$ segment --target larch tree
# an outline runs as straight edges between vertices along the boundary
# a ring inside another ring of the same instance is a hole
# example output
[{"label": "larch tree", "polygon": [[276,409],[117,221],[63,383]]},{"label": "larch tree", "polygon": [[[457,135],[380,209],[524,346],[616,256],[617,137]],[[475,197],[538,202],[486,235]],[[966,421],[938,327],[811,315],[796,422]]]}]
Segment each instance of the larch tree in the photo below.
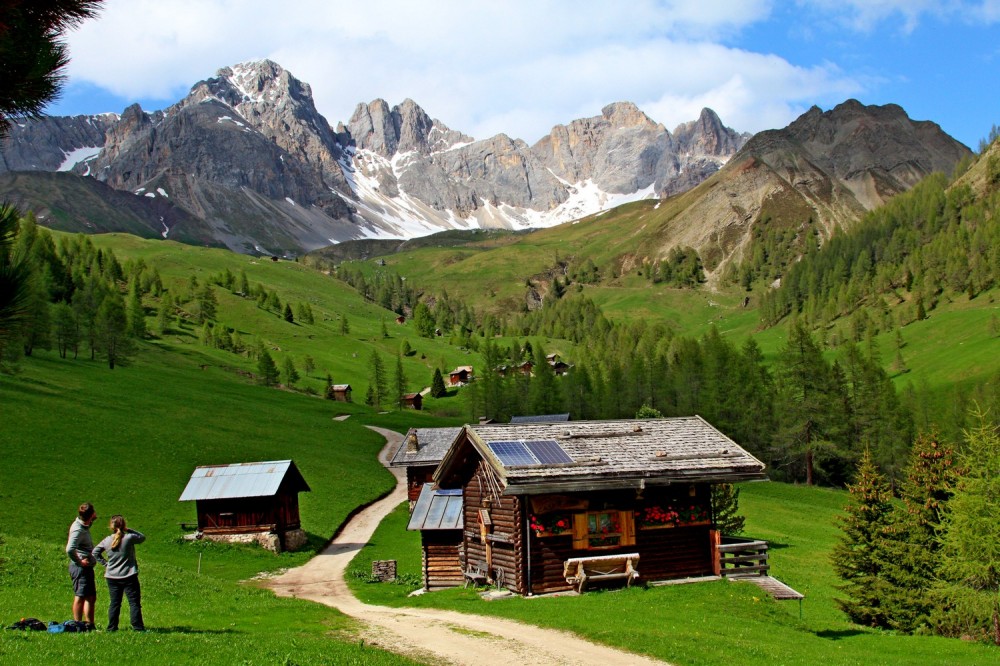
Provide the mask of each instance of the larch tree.
[{"label": "larch tree", "polygon": [[277,367],[269,351],[262,346],[259,350],[257,367],[258,371],[258,382],[265,386],[275,386],[279,381],[280,375]]},{"label": "larch tree", "polygon": [[949,636],[973,636],[987,639],[1000,646],[1000,512],[1000,429],[980,410],[973,415],[979,423],[966,432],[966,448],[958,455],[960,474],[953,495],[945,510],[942,523],[940,576],[941,582],[936,589],[942,601],[934,611],[932,621],[939,632]]},{"label": "larch tree", "polygon": [[371,393],[371,405],[379,410],[389,395],[388,380],[383,362],[377,351],[373,350],[370,358],[369,369],[369,389]]}]

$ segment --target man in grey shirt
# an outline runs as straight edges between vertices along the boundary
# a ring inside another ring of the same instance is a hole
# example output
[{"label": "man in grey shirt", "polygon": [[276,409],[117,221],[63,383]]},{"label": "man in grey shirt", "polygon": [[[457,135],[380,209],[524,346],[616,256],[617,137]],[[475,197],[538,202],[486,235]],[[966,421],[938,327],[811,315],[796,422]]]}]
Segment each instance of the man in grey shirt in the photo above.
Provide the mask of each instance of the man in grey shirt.
[{"label": "man in grey shirt", "polygon": [[87,502],[79,506],[78,516],[70,526],[66,550],[69,560],[69,573],[73,584],[74,596],[72,607],[73,620],[87,622],[89,630],[94,628],[96,589],[94,570],[95,561],[92,554],[94,546],[89,527],[97,517],[96,511],[91,503]]}]

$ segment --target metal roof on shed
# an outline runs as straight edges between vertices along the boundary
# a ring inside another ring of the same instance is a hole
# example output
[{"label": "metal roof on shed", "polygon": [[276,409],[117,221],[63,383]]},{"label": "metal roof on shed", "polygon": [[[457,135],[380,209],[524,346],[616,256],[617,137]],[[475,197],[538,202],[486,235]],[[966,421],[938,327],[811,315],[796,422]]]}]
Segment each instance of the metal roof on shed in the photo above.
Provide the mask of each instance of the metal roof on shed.
[{"label": "metal roof on shed", "polygon": [[463,498],[461,489],[437,489],[430,483],[424,483],[407,527],[408,530],[444,530],[463,529],[464,523],[462,506]]},{"label": "metal roof on shed", "polygon": [[291,474],[294,491],[310,491],[309,487],[291,460],[284,460],[222,465],[202,466],[196,467],[179,500],[184,501],[249,497],[263,497],[275,495],[285,478]]}]

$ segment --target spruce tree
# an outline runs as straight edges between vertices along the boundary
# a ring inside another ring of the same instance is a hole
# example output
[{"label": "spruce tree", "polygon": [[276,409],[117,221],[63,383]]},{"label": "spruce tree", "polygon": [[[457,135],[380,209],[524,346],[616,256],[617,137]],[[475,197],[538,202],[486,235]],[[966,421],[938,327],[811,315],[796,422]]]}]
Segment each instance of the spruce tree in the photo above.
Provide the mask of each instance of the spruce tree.
[{"label": "spruce tree", "polygon": [[882,603],[888,588],[883,576],[885,541],[892,511],[891,495],[886,481],[874,464],[870,452],[866,449],[859,463],[855,482],[848,485],[850,501],[839,521],[842,533],[833,551],[832,561],[835,572],[845,582],[837,589],[846,594],[846,598],[834,600],[853,622],[872,627],[889,627],[889,621]]},{"label": "spruce tree", "polygon": [[294,323],[294,315],[291,307],[289,303],[284,304],[283,316],[284,320],[289,323]]},{"label": "spruce tree", "polygon": [[369,377],[369,389],[371,393],[372,402],[370,404],[379,410],[383,403],[389,396],[388,381],[383,363],[377,351],[373,350],[370,358]]},{"label": "spruce tree", "polygon": [[901,631],[912,632],[925,625],[936,603],[930,592],[935,582],[940,561],[938,532],[945,508],[951,497],[955,481],[954,452],[950,447],[941,443],[935,433],[920,435],[914,443],[902,488],[902,504],[895,506],[884,553],[883,577],[888,584],[883,604],[891,626]]},{"label": "spruce tree", "polygon": [[258,355],[258,382],[265,386],[273,386],[277,384],[279,380],[279,371],[274,361],[269,352],[265,347],[260,347]]},{"label": "spruce tree", "polygon": [[740,490],[732,484],[724,483],[711,485],[711,501],[715,523],[718,529],[723,535],[736,536],[742,534],[745,526],[745,517],[739,513],[739,500]]},{"label": "spruce tree", "polygon": [[432,380],[431,389],[431,396],[435,398],[439,398],[445,395],[447,391],[440,368],[435,368]]},{"label": "spruce tree", "polygon": [[402,356],[397,354],[396,359],[395,370],[393,378],[393,396],[395,404],[398,408],[402,408],[403,401],[403,397],[406,393],[407,379],[404,370],[402,360]]}]

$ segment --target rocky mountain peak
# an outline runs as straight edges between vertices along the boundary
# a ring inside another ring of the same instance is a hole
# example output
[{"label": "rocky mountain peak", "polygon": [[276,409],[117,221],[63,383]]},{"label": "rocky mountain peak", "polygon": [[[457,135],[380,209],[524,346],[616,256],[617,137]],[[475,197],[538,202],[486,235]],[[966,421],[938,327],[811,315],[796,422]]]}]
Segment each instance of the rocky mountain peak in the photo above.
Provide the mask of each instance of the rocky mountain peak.
[{"label": "rocky mountain peak", "polygon": [[384,99],[377,99],[367,104],[359,103],[346,128],[351,140],[357,148],[369,150],[389,160],[398,153],[414,152],[425,155],[447,148],[457,143],[470,143],[472,138],[450,129],[439,121],[433,119],[412,99],[408,98],[392,109]]},{"label": "rocky mountain peak", "polygon": [[678,152],[718,157],[726,157],[735,153],[746,141],[749,136],[739,134],[733,130],[725,127],[717,114],[711,108],[703,108],[697,120],[687,122],[680,125],[674,130],[673,136]]},{"label": "rocky mountain peak", "polygon": [[627,102],[617,102],[606,105],[602,110],[602,117],[608,121],[612,127],[619,128],[656,128],[661,126],[653,121],[633,103]]}]

